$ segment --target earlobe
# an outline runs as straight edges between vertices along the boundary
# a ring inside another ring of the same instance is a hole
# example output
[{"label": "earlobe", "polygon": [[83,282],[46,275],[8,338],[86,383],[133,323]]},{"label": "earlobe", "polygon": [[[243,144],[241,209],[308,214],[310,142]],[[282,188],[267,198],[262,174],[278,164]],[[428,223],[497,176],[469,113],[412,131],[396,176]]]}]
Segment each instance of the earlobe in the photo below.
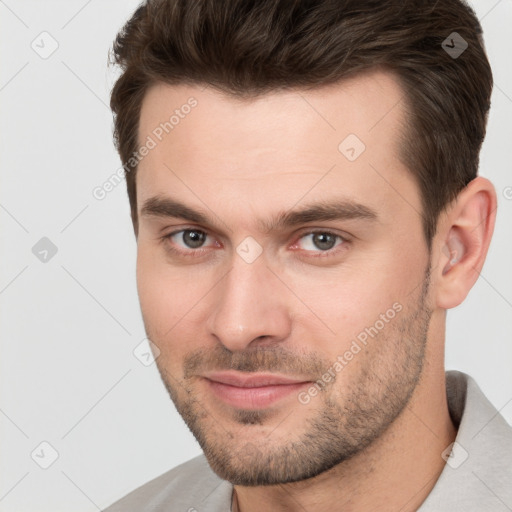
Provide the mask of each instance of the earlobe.
[{"label": "earlobe", "polygon": [[440,308],[449,309],[461,304],[477,280],[483,266],[493,232],[495,222],[497,201],[494,187],[490,181],[481,177],[477,177],[464,188],[444,216],[438,235],[438,246],[441,250],[438,268],[443,270],[438,273],[437,304]]}]

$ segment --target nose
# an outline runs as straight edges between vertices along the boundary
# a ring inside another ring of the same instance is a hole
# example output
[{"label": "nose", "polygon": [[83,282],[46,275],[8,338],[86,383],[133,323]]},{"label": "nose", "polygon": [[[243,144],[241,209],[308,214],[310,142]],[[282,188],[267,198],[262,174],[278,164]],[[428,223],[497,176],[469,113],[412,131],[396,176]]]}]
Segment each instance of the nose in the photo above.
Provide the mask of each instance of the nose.
[{"label": "nose", "polygon": [[283,284],[267,266],[266,260],[261,256],[254,262],[248,263],[234,253],[232,268],[215,288],[214,305],[207,321],[207,327],[210,334],[214,336],[230,351],[239,351],[250,347],[263,346],[269,346],[284,340],[291,334],[291,320],[286,300],[290,300],[289,292]]}]

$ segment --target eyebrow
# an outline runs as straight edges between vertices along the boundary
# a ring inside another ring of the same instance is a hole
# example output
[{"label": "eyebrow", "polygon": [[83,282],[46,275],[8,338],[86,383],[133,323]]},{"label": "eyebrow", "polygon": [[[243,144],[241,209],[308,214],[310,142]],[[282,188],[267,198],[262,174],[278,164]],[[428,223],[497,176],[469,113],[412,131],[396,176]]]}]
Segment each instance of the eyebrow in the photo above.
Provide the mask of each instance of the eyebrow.
[{"label": "eyebrow", "polygon": [[[259,220],[259,226],[263,233],[267,233],[277,230],[294,227],[303,224],[312,222],[338,220],[357,220],[378,221],[378,213],[369,207],[351,200],[344,199],[331,201],[321,201],[304,206],[299,209],[282,212],[275,217],[268,220]],[[208,215],[203,210],[196,210],[170,197],[154,196],[146,200],[141,209],[141,216],[147,217],[178,218],[199,224],[208,225],[212,224]]]}]

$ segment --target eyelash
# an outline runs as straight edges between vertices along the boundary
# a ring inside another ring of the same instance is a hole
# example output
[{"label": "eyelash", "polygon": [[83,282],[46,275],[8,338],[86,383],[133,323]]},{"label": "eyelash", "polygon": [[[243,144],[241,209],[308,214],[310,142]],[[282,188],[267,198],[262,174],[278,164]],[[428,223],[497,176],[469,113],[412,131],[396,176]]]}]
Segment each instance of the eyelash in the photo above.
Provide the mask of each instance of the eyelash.
[{"label": "eyelash", "polygon": [[[169,243],[172,237],[180,233],[191,231],[203,233],[208,237],[209,236],[206,231],[196,228],[188,227],[169,233],[161,238],[162,242],[166,244],[166,249],[172,253],[180,256],[193,257],[201,257],[207,249],[203,247],[195,249],[184,250],[178,249]],[[342,242],[330,249],[323,251],[313,251],[317,254],[310,254],[309,257],[327,257],[335,255],[341,250],[340,247],[344,248],[350,241],[349,239],[338,234],[325,230],[311,230],[300,234],[297,239],[298,240],[291,245],[296,245],[298,241],[309,235],[322,234],[331,235]],[[306,250],[305,252],[314,252]]]}]

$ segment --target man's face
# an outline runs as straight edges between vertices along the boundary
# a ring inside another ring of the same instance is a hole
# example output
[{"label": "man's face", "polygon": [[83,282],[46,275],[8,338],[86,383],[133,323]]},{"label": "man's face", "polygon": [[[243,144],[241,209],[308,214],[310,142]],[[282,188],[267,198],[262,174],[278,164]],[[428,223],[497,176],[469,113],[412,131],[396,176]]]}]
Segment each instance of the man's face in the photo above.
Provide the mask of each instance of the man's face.
[{"label": "man's face", "polygon": [[[139,142],[146,145],[148,135],[157,143],[140,162],[136,181],[139,222],[137,274],[139,296],[147,335],[160,351],[157,364],[163,380],[177,408],[200,443],[213,469],[222,477],[242,486],[281,483],[312,477],[365,449],[385,431],[406,405],[420,378],[431,313],[428,297],[429,254],[423,237],[419,188],[399,158],[398,143],[404,120],[401,89],[389,74],[372,73],[313,91],[271,93],[252,101],[239,101],[201,87],[157,85],[148,90],[141,111]],[[172,129],[157,129],[174,114]]]}]

